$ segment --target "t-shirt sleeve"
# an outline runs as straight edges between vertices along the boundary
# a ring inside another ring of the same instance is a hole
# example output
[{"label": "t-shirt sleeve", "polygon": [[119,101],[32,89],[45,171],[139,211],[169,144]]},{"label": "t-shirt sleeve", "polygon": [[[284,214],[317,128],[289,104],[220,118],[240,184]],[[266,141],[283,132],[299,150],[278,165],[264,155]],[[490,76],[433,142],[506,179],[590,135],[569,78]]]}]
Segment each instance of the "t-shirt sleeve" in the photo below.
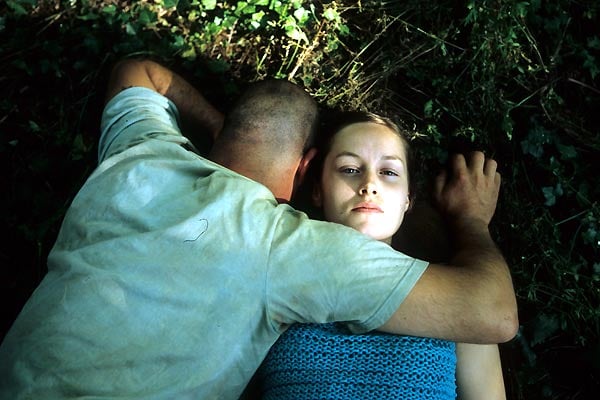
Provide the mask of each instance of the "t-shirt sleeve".
[{"label": "t-shirt sleeve", "polygon": [[180,144],[186,144],[190,142],[182,135],[178,123],[179,115],[175,104],[167,98],[150,89],[142,87],[133,87],[124,90],[112,98],[105,107],[102,115],[101,126],[101,135],[99,144],[98,155],[99,163],[111,156],[150,139],[159,139]]},{"label": "t-shirt sleeve", "polygon": [[408,294],[427,267],[428,263],[397,252],[386,244],[372,239],[350,228],[332,223],[310,220],[300,213],[288,213],[280,219],[277,227],[269,261],[267,280],[267,308],[275,329],[282,329],[288,324],[296,322],[310,322],[323,323],[335,321],[345,321],[353,332],[360,333],[375,329],[386,323]]}]

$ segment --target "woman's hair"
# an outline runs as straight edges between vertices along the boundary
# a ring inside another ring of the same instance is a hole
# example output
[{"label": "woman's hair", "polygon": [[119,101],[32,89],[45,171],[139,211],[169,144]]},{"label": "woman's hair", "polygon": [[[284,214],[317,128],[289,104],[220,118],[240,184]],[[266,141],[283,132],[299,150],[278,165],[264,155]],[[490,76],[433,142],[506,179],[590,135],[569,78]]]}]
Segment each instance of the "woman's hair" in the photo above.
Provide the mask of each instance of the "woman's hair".
[{"label": "woman's hair", "polygon": [[[310,164],[304,184],[300,191],[300,196],[298,200],[298,205],[304,208],[311,203],[310,199],[316,184],[320,184],[323,167],[325,159],[330,151],[334,139],[337,133],[349,126],[356,123],[372,123],[384,126],[388,128],[399,136],[403,143],[406,151],[405,158],[407,165],[407,176],[409,187],[409,194],[410,204],[412,205],[414,197],[414,193],[412,181],[410,178],[410,172],[412,171],[413,159],[408,138],[408,132],[402,129],[390,119],[370,112],[360,111],[324,111],[320,119],[320,124],[315,141],[315,146],[318,152]],[[315,213],[316,209],[311,211]]]}]

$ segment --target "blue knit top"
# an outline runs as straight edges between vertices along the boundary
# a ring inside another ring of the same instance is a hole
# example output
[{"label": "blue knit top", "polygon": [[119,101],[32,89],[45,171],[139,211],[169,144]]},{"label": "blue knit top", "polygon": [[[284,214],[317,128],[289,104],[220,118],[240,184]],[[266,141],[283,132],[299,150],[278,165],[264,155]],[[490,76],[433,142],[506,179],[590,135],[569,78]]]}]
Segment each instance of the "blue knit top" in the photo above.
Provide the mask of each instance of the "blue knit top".
[{"label": "blue knit top", "polygon": [[258,373],[263,399],[292,400],[325,399],[430,399],[443,400],[456,398],[455,370],[456,366],[455,343],[436,339],[375,333],[361,335],[351,334],[342,324],[295,324],[284,333],[270,351]]}]

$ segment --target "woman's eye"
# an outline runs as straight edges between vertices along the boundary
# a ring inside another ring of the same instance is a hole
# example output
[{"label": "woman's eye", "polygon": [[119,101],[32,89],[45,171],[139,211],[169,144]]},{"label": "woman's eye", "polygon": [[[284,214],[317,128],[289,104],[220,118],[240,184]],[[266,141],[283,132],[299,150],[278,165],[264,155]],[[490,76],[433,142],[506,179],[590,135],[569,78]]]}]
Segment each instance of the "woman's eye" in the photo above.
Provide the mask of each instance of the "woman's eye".
[{"label": "woman's eye", "polygon": [[380,172],[382,175],[389,176],[399,176],[399,174],[392,170],[384,170]]},{"label": "woman's eye", "polygon": [[344,173],[345,174],[355,174],[359,173],[359,170],[355,168],[349,167],[345,167],[341,169],[340,168],[340,172]]}]

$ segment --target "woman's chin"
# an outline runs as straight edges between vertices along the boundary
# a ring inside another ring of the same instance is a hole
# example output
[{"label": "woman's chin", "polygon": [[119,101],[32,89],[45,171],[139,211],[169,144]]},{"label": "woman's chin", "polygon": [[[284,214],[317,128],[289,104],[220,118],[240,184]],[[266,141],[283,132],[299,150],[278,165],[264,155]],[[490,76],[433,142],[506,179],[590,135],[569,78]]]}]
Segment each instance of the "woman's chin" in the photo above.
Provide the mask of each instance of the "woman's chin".
[{"label": "woman's chin", "polygon": [[376,240],[384,242],[388,244],[391,244],[392,237],[393,236],[377,230],[371,229],[368,228],[370,227],[364,227],[360,228],[354,228],[356,229],[360,232],[367,236],[368,236]]}]

